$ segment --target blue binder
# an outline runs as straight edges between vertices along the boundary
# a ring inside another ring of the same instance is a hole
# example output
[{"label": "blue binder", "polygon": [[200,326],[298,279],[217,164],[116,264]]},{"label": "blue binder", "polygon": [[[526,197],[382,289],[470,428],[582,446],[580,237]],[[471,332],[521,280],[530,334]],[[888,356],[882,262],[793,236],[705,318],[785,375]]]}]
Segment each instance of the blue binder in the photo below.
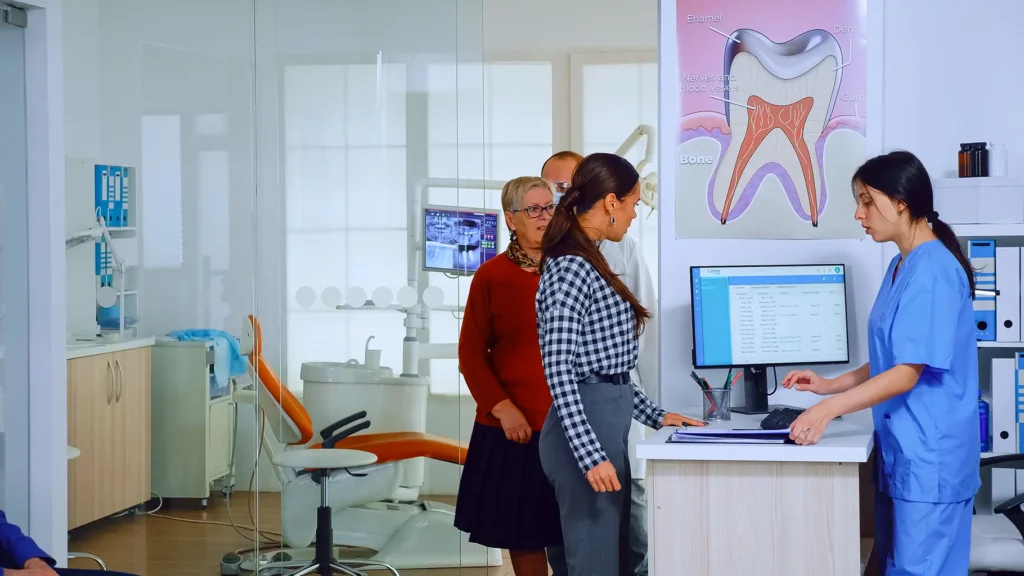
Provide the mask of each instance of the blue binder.
[{"label": "blue binder", "polygon": [[1015,387],[1016,409],[1016,416],[1018,452],[1024,454],[1024,353],[1020,352],[1015,352]]},{"label": "blue binder", "polygon": [[975,320],[977,329],[977,341],[996,341],[996,299],[995,295],[996,285],[995,263],[996,259],[996,240],[969,240],[968,245],[968,258],[975,271],[975,277],[976,291],[988,291],[988,294],[976,294],[973,304]]}]

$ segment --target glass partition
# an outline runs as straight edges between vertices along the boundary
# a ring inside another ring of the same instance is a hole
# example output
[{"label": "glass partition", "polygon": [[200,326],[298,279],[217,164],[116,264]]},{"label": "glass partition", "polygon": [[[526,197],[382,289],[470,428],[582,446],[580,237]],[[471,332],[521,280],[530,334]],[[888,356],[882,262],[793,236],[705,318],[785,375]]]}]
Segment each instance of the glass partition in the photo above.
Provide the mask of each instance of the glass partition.
[{"label": "glass partition", "polygon": [[[467,304],[478,266],[504,252],[511,239],[501,201],[502,186],[513,177],[537,175],[551,153],[573,148],[582,153],[617,150],[638,125],[656,125],[656,13],[630,7],[602,16],[608,31],[575,17],[536,23],[530,9],[483,0],[217,0],[83,0],[64,4],[68,234],[79,238],[67,249],[69,442],[82,453],[69,463],[70,549],[107,559],[108,568],[148,574],[190,573],[195,568],[278,575],[313,561],[317,522],[330,516],[334,556],[354,567],[383,562],[405,573],[511,570],[509,556],[470,542],[453,518],[476,421],[497,425],[487,409],[481,415],[458,362]],[[645,209],[631,230],[650,266],[657,262],[657,219]],[[9,252],[0,252],[0,299],[15,298],[7,267],[16,265]],[[172,526],[190,534],[176,550],[147,537]],[[120,466],[125,485],[106,486],[104,475]],[[558,12],[572,15],[588,8],[582,0],[572,0]],[[622,153],[640,164],[646,139]],[[17,229],[8,226],[10,203],[4,207],[4,247]],[[13,316],[3,318],[9,359]],[[325,444],[353,452],[314,450]]]},{"label": "glass partition", "polygon": [[[261,526],[280,526],[284,555],[296,567],[313,561],[319,504],[330,505],[335,555],[345,564],[385,563],[398,570],[447,569],[501,564],[501,552],[470,543],[453,522],[462,462],[475,411],[459,375],[457,354],[461,316],[471,275],[483,256],[496,254],[501,217],[497,198],[501,183],[486,185],[484,74],[480,0],[353,2],[255,0],[259,243],[260,300],[278,304],[261,308],[267,376],[282,383],[263,404],[267,426],[264,448],[287,456],[308,442],[355,449],[349,467],[368,456],[375,463],[349,471],[307,474],[260,460],[261,501],[280,497],[280,516],[261,519]],[[288,429],[308,414],[309,428]],[[273,561],[276,552],[268,547],[262,558]],[[287,562],[270,563],[268,569],[285,569]]]},{"label": "glass partition", "polygon": [[[248,486],[255,452],[255,409],[243,350],[248,316],[257,312],[258,223],[256,218],[252,0],[200,1],[104,0],[64,3],[66,199],[67,252],[68,440],[80,453],[68,466],[71,567],[95,569],[97,558],[111,570],[140,574],[182,574],[217,570],[224,555],[255,546],[256,502],[239,489]],[[195,537],[187,540],[155,538],[179,529]]]}]

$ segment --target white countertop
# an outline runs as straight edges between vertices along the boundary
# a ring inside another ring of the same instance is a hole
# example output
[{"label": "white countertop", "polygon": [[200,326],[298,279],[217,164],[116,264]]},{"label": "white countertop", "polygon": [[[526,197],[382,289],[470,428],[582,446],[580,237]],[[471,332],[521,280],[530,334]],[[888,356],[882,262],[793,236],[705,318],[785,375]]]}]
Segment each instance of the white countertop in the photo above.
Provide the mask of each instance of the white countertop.
[{"label": "white countertop", "polygon": [[129,338],[119,341],[79,342],[67,345],[67,360],[85,357],[116,352],[149,346],[153,346],[155,342],[155,337],[143,337],[141,338]]},{"label": "white countertop", "polygon": [[[765,461],[788,462],[845,462],[858,463],[867,461],[873,447],[873,432],[871,428],[850,423],[843,420],[836,420],[830,423],[818,444],[804,446],[791,444],[700,444],[666,443],[667,438],[677,428],[673,427],[663,428],[649,436],[637,445],[637,455],[639,459],[654,460],[700,461]],[[726,429],[758,428],[765,415],[748,415],[733,413],[731,421],[711,423],[710,428]]]}]

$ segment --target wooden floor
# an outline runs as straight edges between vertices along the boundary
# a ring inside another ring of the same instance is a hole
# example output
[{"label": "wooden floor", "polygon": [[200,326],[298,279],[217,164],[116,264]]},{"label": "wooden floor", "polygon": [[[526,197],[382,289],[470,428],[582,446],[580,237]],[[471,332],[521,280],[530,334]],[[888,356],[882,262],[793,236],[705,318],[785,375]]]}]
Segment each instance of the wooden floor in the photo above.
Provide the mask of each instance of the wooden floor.
[{"label": "wooden floor", "polygon": [[[230,526],[226,498],[212,495],[207,509],[201,509],[196,501],[165,502],[155,515],[138,514],[100,520],[74,530],[70,534],[69,551],[98,555],[106,564],[108,569],[146,576],[215,576],[220,574],[220,560],[225,553],[252,547],[252,524],[247,508],[249,492],[236,492],[231,499],[231,514],[237,526],[250,527],[245,538]],[[492,568],[438,569],[431,570],[401,570],[402,576],[514,576],[506,554],[502,567]],[[259,524],[261,529],[273,532],[280,532],[280,499],[277,493],[259,494]],[[72,559],[69,567],[96,568],[96,564],[84,559]],[[154,500],[148,509],[157,506]],[[278,534],[267,534],[273,539]]]}]

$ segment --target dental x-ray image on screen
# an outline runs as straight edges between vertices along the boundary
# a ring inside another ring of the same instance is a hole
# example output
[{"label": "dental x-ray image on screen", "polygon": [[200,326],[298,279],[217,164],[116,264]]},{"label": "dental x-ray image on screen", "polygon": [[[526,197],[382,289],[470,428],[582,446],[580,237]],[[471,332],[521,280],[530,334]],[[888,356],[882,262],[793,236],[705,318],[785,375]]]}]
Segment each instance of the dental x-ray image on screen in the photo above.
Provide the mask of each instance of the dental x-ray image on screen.
[{"label": "dental x-ray image on screen", "polygon": [[424,208],[424,266],[425,270],[461,275],[473,274],[483,263],[497,255],[498,213],[492,210],[472,209],[462,209],[436,206]]}]

